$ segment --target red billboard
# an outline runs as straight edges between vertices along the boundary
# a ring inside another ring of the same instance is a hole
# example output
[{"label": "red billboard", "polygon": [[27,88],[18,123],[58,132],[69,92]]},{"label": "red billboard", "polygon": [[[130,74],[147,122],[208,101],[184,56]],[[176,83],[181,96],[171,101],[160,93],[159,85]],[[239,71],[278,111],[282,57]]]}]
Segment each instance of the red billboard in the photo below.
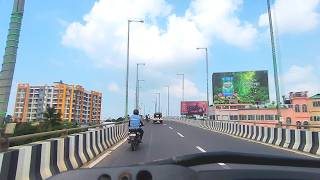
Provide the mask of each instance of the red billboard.
[{"label": "red billboard", "polygon": [[208,109],[208,105],[206,101],[182,101],[181,104],[181,115],[199,115],[204,116],[202,115],[207,114]]}]

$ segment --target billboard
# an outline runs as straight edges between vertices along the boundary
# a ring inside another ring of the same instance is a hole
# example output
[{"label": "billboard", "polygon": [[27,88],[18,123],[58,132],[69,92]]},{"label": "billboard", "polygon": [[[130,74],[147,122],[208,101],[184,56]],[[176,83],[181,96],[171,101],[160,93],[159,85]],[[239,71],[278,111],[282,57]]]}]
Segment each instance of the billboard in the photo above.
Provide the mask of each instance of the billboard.
[{"label": "billboard", "polygon": [[207,114],[208,109],[208,105],[206,101],[182,101],[181,104],[181,115],[199,115],[204,116],[202,115]]},{"label": "billboard", "polygon": [[231,72],[213,73],[212,77],[213,91],[213,99],[215,104],[243,103],[248,103],[259,104],[270,101],[269,100],[268,72],[266,69],[261,71],[251,71],[235,72]]}]

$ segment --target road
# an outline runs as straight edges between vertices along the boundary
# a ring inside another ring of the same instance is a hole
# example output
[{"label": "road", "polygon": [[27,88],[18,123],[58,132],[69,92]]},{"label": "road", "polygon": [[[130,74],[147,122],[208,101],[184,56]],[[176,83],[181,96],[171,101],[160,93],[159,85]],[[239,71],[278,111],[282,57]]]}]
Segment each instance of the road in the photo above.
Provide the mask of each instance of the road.
[{"label": "road", "polygon": [[[291,157],[296,157],[311,158],[304,155],[291,152],[257,143],[255,143],[241,139],[236,138],[226,135],[179,123],[170,121],[167,121],[162,124],[153,124],[149,123],[145,125],[144,130],[145,131],[144,136],[143,143],[139,146],[137,151],[132,152],[129,145],[125,142],[109,155],[96,165],[96,167],[108,167],[123,166],[145,162],[149,162],[153,160],[169,158],[175,156],[195,153],[217,151],[232,151],[250,153],[258,153]],[[241,165],[219,163],[210,165],[210,168],[221,168],[228,169],[239,168]],[[197,169],[209,168],[208,167],[202,166]],[[245,168],[251,168],[247,164]],[[244,168],[243,164],[240,168]],[[263,168],[265,167],[261,166],[259,167]]]}]

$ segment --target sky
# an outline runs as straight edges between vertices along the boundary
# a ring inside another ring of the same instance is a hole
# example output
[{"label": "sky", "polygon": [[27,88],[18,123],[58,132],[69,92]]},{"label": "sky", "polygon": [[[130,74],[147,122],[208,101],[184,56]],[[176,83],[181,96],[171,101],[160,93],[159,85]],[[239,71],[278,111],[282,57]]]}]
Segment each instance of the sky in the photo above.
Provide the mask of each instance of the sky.
[{"label": "sky", "polygon": [[[161,111],[166,114],[167,94],[166,85],[170,85],[170,115],[179,115],[179,104],[182,92],[182,82],[177,73],[185,73],[185,100],[206,100],[206,90],[205,57],[204,51],[196,50],[197,47],[207,47],[209,58],[209,93],[212,100],[212,92],[211,73],[216,72],[222,72],[256,70],[268,70],[271,101],[275,99],[272,59],[267,13],[266,1],[246,0],[119,0],[88,0],[84,1],[72,0],[65,1],[59,0],[52,1],[28,0],[26,2],[17,60],[8,112],[13,113],[16,89],[18,83],[28,83],[32,85],[49,84],[56,81],[62,81],[69,84],[79,84],[90,90],[95,90],[103,93],[102,117],[116,117],[124,115],[125,103],[125,83],[126,71],[127,19],[143,19],[145,23],[130,23],[130,60],[129,83],[129,112],[134,109],[135,93],[136,63],[146,63],[139,71],[141,81],[140,97],[141,107],[148,113],[154,113],[155,92],[161,92]],[[309,96],[320,92],[320,0],[271,0],[277,44],[277,53],[279,69],[281,94],[286,95],[291,91],[309,90]],[[4,54],[5,43],[13,1],[0,0],[0,53]]]}]

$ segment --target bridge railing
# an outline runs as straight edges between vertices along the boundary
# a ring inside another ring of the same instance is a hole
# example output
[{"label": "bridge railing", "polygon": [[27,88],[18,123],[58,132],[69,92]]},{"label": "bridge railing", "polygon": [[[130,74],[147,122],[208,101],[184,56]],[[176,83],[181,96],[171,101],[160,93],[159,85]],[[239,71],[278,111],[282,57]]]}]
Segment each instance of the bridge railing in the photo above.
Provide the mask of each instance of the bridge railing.
[{"label": "bridge railing", "polygon": [[[262,120],[251,120],[253,121],[247,120],[209,120],[207,121],[224,122],[228,122],[235,123],[252,125],[259,126],[276,127],[280,127],[292,129],[311,129],[314,131],[320,131],[320,125],[302,125],[304,124],[298,125],[282,123],[279,124],[277,121],[270,121],[270,122]],[[167,119],[184,120],[188,120],[201,121],[205,121],[203,120],[198,120],[185,118],[179,117],[171,117]]]},{"label": "bridge railing", "polygon": [[78,130],[85,130],[82,128],[69,129],[68,132],[61,130],[52,132],[32,134],[33,135],[27,135],[11,138],[10,141],[15,142],[23,141],[31,137],[45,137],[48,135],[57,135],[58,137],[30,143],[25,145],[9,147],[6,152],[0,152],[0,179],[46,179],[56,174],[66,171],[79,168],[86,164],[90,161],[95,158],[118,142],[127,137],[128,133],[128,122],[122,122],[120,123],[116,123],[112,126],[104,125],[85,127],[86,131],[74,133]]},{"label": "bridge railing", "polygon": [[30,134],[12,137],[0,136],[0,140],[2,143],[0,148],[0,152],[5,152],[10,146],[21,145],[29,143],[36,141],[43,140],[55,137],[61,137],[66,136],[70,134],[82,132],[95,128],[102,128],[107,126],[120,124],[129,122],[127,121],[122,121],[118,122],[113,122],[109,124],[101,124],[90,126],[81,127],[75,128],[69,128],[58,130]]}]

